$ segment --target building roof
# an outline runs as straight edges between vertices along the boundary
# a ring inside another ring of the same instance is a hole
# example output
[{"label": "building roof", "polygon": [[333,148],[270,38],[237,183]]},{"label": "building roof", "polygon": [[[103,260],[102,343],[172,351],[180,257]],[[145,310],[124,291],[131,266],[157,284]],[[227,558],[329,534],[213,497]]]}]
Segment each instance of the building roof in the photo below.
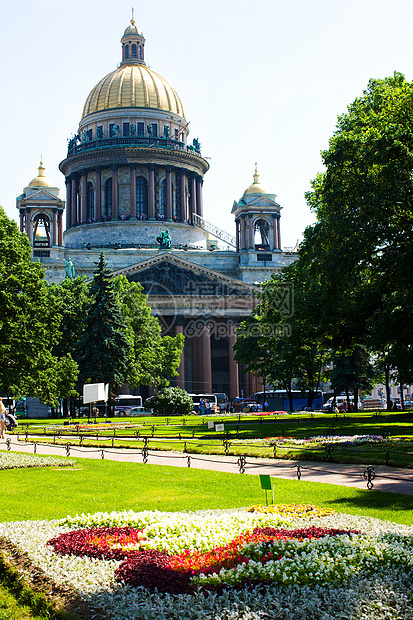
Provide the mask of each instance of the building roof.
[{"label": "building roof", "polygon": [[174,89],[159,75],[144,65],[140,64],[130,64],[120,67],[103,78],[98,83],[91,91],[86,100],[83,111],[82,119],[91,114],[109,109],[132,108],[152,108],[167,111],[184,117],[184,111],[180,98]]}]

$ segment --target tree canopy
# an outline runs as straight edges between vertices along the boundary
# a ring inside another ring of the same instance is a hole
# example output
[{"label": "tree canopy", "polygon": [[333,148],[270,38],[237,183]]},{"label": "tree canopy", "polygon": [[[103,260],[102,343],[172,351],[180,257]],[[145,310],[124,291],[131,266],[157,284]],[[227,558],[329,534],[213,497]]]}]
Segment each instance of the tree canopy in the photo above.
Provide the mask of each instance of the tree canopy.
[{"label": "tree canopy", "polygon": [[55,403],[57,398],[70,391],[73,387],[77,372],[77,367],[70,355],[54,355],[53,350],[61,336],[60,330],[62,305],[54,297],[44,278],[44,271],[40,263],[32,261],[30,243],[26,235],[19,232],[16,224],[6,216],[4,210],[0,208],[0,391],[12,395],[26,394],[39,397],[43,402]]}]

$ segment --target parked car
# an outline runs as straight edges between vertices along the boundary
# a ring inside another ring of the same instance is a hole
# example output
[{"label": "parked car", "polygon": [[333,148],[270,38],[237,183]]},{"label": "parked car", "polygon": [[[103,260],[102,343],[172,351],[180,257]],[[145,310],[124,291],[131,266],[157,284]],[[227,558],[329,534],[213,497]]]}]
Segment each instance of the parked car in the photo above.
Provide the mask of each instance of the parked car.
[{"label": "parked car", "polygon": [[130,409],[129,413],[125,414],[131,416],[148,416],[153,415],[153,411],[145,409],[146,408],[142,406],[138,406]]}]

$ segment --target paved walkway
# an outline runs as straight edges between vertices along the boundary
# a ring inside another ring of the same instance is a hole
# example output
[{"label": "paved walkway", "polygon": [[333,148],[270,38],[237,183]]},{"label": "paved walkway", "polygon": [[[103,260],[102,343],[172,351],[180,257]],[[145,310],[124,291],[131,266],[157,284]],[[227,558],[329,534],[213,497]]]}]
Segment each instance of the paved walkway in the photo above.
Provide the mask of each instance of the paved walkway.
[{"label": "paved walkway", "polygon": [[[270,474],[273,478],[295,479],[300,475],[301,479],[317,482],[367,489],[367,475],[366,466],[306,461],[293,461],[247,457],[244,467],[245,474],[255,475],[262,474]],[[149,450],[147,456],[147,464],[187,467],[208,470],[213,470],[231,473],[240,473],[240,460],[235,456],[182,454],[181,452],[166,452]],[[372,481],[374,490],[413,495],[413,471],[406,469],[398,469],[385,466],[374,466],[375,477]],[[72,447],[70,449],[70,456],[83,458],[102,459],[102,452],[105,459],[116,461],[124,461],[142,463],[143,459],[142,449],[130,450],[103,448]],[[45,444],[30,442],[18,441],[16,436],[6,434],[6,440],[0,440],[0,450],[7,450],[7,440],[10,439],[10,447],[12,451],[43,455],[66,456],[66,448],[61,445]]]}]

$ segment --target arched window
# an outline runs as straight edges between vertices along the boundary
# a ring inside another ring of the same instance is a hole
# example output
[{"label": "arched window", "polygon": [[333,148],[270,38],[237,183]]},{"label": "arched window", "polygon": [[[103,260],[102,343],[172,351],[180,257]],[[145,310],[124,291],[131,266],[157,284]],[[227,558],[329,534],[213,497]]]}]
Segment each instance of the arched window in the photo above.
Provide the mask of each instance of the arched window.
[{"label": "arched window", "polygon": [[87,222],[92,222],[94,219],[94,207],[95,203],[94,196],[94,190],[93,183],[88,181],[87,186],[87,202],[86,206],[87,210]]},{"label": "arched window", "polygon": [[255,221],[254,225],[255,239],[255,245],[262,246],[262,249],[267,249],[270,247],[269,234],[269,225],[266,220],[261,218]]},{"label": "arched window", "polygon": [[39,214],[34,217],[33,223],[33,247],[50,247],[50,221],[48,217],[44,214]]},{"label": "arched window", "polygon": [[131,53],[132,58],[136,58],[137,56],[137,48],[136,44],[132,44],[132,48]]},{"label": "arched window", "polygon": [[109,178],[105,183],[105,212],[106,218],[111,218],[112,214],[112,178]]},{"label": "arched window", "polygon": [[143,60],[143,50],[141,44],[139,47],[139,59],[142,60]]},{"label": "arched window", "polygon": [[160,200],[159,205],[158,214],[161,218],[165,218],[166,210],[166,179],[164,179],[161,184],[160,189]]},{"label": "arched window", "polygon": [[125,59],[129,59],[129,45],[126,45],[125,48]]},{"label": "arched window", "polygon": [[136,212],[138,218],[148,218],[148,185],[147,181],[144,177],[138,176],[136,179]]}]

